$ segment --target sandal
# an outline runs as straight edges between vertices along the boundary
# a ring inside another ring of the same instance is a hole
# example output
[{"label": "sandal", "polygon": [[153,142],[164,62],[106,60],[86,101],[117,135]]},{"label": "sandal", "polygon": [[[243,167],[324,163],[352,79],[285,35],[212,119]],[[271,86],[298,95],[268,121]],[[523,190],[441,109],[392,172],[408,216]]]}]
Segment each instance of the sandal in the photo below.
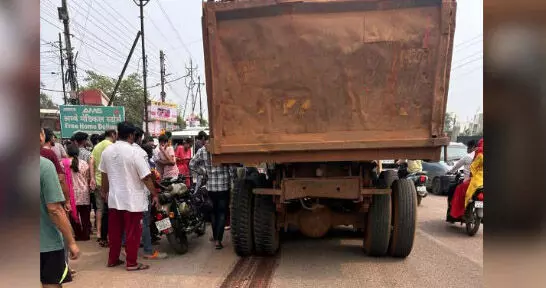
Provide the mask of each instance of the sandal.
[{"label": "sandal", "polygon": [[119,259],[118,259],[116,263],[112,264],[109,264],[106,266],[110,268],[119,266],[125,263],[125,262]]},{"label": "sandal", "polygon": [[150,268],[150,265],[149,265],[138,263],[136,266],[126,267],[126,270],[129,271],[133,271],[146,270]]},{"label": "sandal", "polygon": [[150,255],[144,255],[143,258],[147,260],[164,259],[168,257],[168,256],[166,253],[162,253],[156,250]]},{"label": "sandal", "polygon": [[99,246],[103,248],[109,248],[109,246],[108,241],[104,240],[99,240],[101,241],[97,241],[99,242]]},{"label": "sandal", "polygon": [[216,250],[219,250],[223,248],[223,246],[220,242],[219,244],[216,244],[215,247]]}]

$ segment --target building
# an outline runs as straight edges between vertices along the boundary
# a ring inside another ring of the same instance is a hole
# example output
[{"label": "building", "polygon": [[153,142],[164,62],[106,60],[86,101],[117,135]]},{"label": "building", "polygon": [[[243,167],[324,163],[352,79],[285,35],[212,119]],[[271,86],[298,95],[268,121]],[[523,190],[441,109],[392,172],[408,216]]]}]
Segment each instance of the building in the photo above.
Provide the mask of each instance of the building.
[{"label": "building", "polygon": [[104,94],[102,90],[98,89],[91,89],[87,90],[84,90],[79,93],[79,97],[80,105],[99,106],[108,106],[109,98],[106,94]]},{"label": "building", "polygon": [[40,109],[40,127],[45,128],[49,128],[53,130],[56,135],[60,135],[61,125],[60,127],[59,109]]},{"label": "building", "polygon": [[483,112],[482,112],[475,114],[474,118],[471,123],[470,126],[471,135],[478,135],[483,134]]}]

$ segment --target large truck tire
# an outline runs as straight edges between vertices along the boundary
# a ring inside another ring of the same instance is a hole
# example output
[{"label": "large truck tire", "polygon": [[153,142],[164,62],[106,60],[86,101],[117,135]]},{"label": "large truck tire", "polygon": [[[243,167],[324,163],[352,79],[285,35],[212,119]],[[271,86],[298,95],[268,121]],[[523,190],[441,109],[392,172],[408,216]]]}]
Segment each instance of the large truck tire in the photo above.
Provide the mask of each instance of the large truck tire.
[{"label": "large truck tire", "polygon": [[392,190],[392,211],[393,215],[392,220],[392,233],[389,248],[389,255],[398,258],[405,258],[411,253],[415,237],[417,206],[417,197],[414,183],[408,179],[399,179],[393,183]]},{"label": "large truck tire", "polygon": [[236,254],[241,257],[250,256],[253,252],[254,248],[254,244],[252,232],[253,216],[252,214],[253,210],[253,195],[252,191],[253,187],[252,183],[242,178],[236,180],[232,194],[231,209],[231,233],[233,246]]},{"label": "large truck tire", "polygon": [[391,188],[392,183],[399,178],[397,172],[393,170],[385,170],[380,173],[379,179],[381,179],[380,184],[378,188]]},{"label": "large truck tire", "polygon": [[386,183],[389,188],[391,187],[394,181],[398,179],[398,175],[396,171],[392,170],[387,170],[382,172],[384,172],[384,178]]},{"label": "large truck tire", "polygon": [[369,256],[377,257],[386,255],[388,250],[391,226],[391,195],[373,195],[371,205],[367,217],[367,222],[364,243],[364,249]]},{"label": "large truck tire", "polygon": [[264,256],[270,256],[275,254],[279,248],[279,232],[276,228],[276,208],[272,196],[268,195],[256,195],[254,199],[255,200],[254,205],[254,241],[256,254]]}]

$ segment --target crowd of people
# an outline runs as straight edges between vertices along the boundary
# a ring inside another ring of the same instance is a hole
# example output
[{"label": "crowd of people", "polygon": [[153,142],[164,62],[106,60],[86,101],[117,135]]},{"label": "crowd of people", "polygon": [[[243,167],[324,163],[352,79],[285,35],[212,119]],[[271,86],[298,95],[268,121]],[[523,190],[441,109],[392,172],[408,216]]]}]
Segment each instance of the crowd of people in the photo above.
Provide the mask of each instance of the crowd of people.
[{"label": "crowd of people", "polygon": [[[186,185],[191,186],[196,171],[205,171],[207,178],[207,190],[213,204],[213,211],[210,216],[213,235],[212,240],[216,249],[222,249],[223,231],[229,228],[229,202],[233,176],[232,167],[212,165],[208,148],[208,135],[201,131],[194,141],[188,138],[174,143],[170,133],[166,132],[159,136],[156,144],[153,137],[145,135],[143,130],[128,122],[120,122],[116,129],[108,130],[101,135],[78,132],[62,143],[48,127],[40,130],[40,173],[42,213],[41,224],[41,280],[43,285],[59,285],[70,281],[76,272],[69,265],[69,260],[79,258],[78,241],[90,241],[95,229],[98,246],[109,248],[108,267],[115,267],[125,264],[126,270],[131,271],[149,269],[149,265],[138,262],[139,247],[143,248],[142,259],[164,259],[168,255],[153,248],[160,238],[153,224],[151,214],[153,210],[158,208],[158,180],[184,175]],[[119,258],[122,252],[125,256],[125,262]]]}]

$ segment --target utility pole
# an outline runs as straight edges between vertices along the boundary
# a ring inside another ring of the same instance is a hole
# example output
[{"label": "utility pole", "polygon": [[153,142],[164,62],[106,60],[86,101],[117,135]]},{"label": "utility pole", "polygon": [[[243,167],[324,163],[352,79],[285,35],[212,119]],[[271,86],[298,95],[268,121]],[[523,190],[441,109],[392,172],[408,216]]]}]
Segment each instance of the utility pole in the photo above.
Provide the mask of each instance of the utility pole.
[{"label": "utility pole", "polygon": [[[193,89],[195,85],[195,81],[193,79],[193,70],[197,68],[196,66],[194,69],[192,60],[190,57],[190,65],[189,69],[186,65],[186,71],[188,71],[184,77],[184,86],[185,84],[187,89],[186,92],[186,99],[184,102],[184,111],[182,115],[183,118],[187,117],[186,116],[186,108],[188,105],[188,99],[191,93],[192,104],[193,102],[193,97],[194,99],[193,93]],[[188,81],[188,77],[189,79],[189,84]]]},{"label": "utility pole", "polygon": [[140,36],[141,36],[141,32],[139,31],[138,31],[128,56],[124,65],[124,66],[112,93],[109,97],[109,101],[107,106],[110,106],[113,102],[113,100],[118,89],[125,72],[127,67],[129,63]]},{"label": "utility pole", "polygon": [[58,8],[58,13],[59,19],[63,21],[64,27],[64,33],[66,46],[68,66],[68,70],[67,71],[68,75],[68,79],[70,86],[70,100],[71,104],[75,105],[79,105],[79,99],[77,93],[77,82],[76,71],[74,63],[74,58],[72,48],[70,35],[69,18],[66,0],[62,0],[62,6]]},{"label": "utility pole", "polygon": [[164,53],[161,49],[160,51],[160,67],[161,85],[161,99],[163,103],[165,102],[166,94],[164,89],[165,83],[165,61],[164,63],[165,57]]},{"label": "utility pole", "polygon": [[68,103],[68,101],[66,93],[65,76],[64,71],[64,59],[63,54],[62,37],[60,32],[59,34],[59,46],[61,66],[61,75],[62,85],[64,104],[67,105]]},{"label": "utility pole", "polygon": [[[185,79],[185,85],[187,89],[187,94],[184,107],[183,116],[184,118],[186,114],[186,109],[189,96],[191,95],[192,110],[192,114],[193,114],[195,105],[195,96],[193,90],[195,86],[194,73],[195,75],[194,70],[198,70],[196,65],[194,68],[192,60],[190,57],[190,66],[186,67],[187,73],[184,77]],[[187,82],[187,78],[189,78],[189,83]]]},{"label": "utility pole", "polygon": [[202,86],[205,84],[200,81],[200,76],[198,76],[197,88],[197,94],[199,99],[200,109],[200,119],[203,120],[203,108],[202,103],[201,86]]},{"label": "utility pole", "polygon": [[143,12],[144,7],[149,3],[149,0],[133,0],[135,4],[139,6],[140,10],[141,27],[142,45],[143,72],[143,82],[144,98],[144,102],[145,116],[144,114],[145,122],[145,132],[147,133],[149,132],[148,125],[148,106],[147,83],[147,62],[145,50],[145,44],[144,21],[144,16]]},{"label": "utility pole", "polygon": [[201,86],[204,86],[205,83],[202,83],[200,80],[200,76],[198,76],[198,90],[200,109],[200,119],[203,120],[203,110],[202,101]]}]

